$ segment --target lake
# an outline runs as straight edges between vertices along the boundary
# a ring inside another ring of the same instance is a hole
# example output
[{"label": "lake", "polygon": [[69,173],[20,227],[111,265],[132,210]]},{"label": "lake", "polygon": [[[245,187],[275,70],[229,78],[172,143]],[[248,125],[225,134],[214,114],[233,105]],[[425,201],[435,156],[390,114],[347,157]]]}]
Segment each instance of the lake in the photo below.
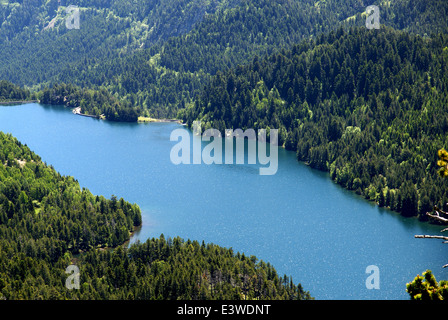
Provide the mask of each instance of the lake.
[{"label": "lake", "polygon": [[[169,140],[171,132],[183,127],[176,123],[151,123],[145,124],[108,122],[75,115],[67,108],[56,106],[33,104],[0,107],[0,131],[11,133],[35,152],[62,174],[73,176],[94,194],[100,194],[109,198],[112,194],[138,204],[142,210],[143,225],[130,241],[144,241],[148,238],[163,236],[210,242],[233,249],[272,264],[280,275],[288,274],[316,299],[409,299],[405,284],[427,269],[431,269],[438,280],[448,279],[448,272],[441,267],[448,262],[447,245],[436,239],[414,239],[414,234],[438,234],[441,228],[401,216],[386,209],[381,208],[340,187],[331,181],[328,174],[314,170],[297,161],[294,153],[279,149],[278,170],[275,175],[259,175],[258,165],[174,165],[170,160],[170,151],[176,143]],[[380,289],[368,289],[365,282],[369,275],[365,269],[371,265],[378,266]]]}]

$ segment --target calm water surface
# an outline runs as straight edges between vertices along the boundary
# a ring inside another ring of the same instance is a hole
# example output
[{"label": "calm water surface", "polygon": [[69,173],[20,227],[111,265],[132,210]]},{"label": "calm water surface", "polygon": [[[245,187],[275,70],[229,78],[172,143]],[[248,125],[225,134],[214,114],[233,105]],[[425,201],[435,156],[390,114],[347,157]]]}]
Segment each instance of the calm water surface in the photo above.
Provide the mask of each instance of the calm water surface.
[{"label": "calm water surface", "polygon": [[[257,165],[173,165],[170,160],[170,150],[177,143],[169,141],[171,132],[182,126],[172,123],[134,124],[108,122],[74,115],[63,107],[27,104],[25,105],[0,107],[0,131],[11,133],[64,175],[71,175],[94,194],[101,194],[109,198],[112,194],[140,205],[143,217],[143,228],[133,237],[132,242],[161,235],[210,242],[252,255],[274,265],[279,274],[291,275],[296,283],[300,282],[316,299],[408,299],[405,284],[427,269],[432,269],[438,280],[448,278],[448,272],[440,267],[448,262],[447,247],[437,240],[415,239],[414,234],[438,234],[441,228],[402,217],[385,209],[381,209],[333,183],[327,174],[313,170],[297,161],[294,153],[279,149],[278,173],[272,176],[260,176]],[[380,289],[366,289],[366,268],[370,265],[378,266],[380,273]]]}]

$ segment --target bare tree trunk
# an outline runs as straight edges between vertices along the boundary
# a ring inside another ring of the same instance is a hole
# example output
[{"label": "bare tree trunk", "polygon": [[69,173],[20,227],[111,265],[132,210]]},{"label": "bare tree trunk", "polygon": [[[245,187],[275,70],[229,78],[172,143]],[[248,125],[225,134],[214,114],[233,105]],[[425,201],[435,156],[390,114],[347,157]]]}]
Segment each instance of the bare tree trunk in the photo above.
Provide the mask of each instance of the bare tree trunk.
[{"label": "bare tree trunk", "polygon": [[428,238],[439,239],[443,240],[448,241],[448,237],[444,236],[430,235],[415,235],[415,238]]}]

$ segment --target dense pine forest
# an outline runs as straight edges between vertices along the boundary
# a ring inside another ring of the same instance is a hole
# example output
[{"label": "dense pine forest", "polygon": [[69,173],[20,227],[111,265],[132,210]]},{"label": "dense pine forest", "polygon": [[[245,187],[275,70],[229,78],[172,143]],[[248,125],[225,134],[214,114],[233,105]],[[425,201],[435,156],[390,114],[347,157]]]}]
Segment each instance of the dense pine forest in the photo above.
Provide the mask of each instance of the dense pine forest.
[{"label": "dense pine forest", "polygon": [[[134,229],[142,224],[142,219],[139,207],[113,195],[108,199],[102,196],[94,196],[86,188],[81,188],[73,177],[62,176],[52,167],[44,163],[41,158],[12,136],[0,132],[0,299],[179,299],[311,299],[310,295],[286,276],[279,276],[270,264],[216,245],[176,238],[167,240],[162,236],[158,239],[149,239],[144,243],[136,243],[129,247],[125,245]],[[80,289],[66,289],[66,268],[74,263],[80,269]]]},{"label": "dense pine forest", "polygon": [[[169,1],[142,0],[128,3],[121,0],[105,1],[73,1],[69,4],[80,6],[81,24],[80,30],[70,30],[65,27],[67,1],[50,0],[44,3],[29,1],[4,1],[0,7],[0,14],[5,20],[0,29],[2,52],[0,59],[0,78],[38,90],[55,85],[70,84],[86,89],[105,89],[132,108],[138,108],[139,115],[157,118],[175,118],[178,111],[193,103],[211,77],[219,71],[226,71],[239,65],[252,62],[255,55],[265,57],[305,40],[344,26],[365,26],[365,8],[371,4],[378,4],[381,10],[381,24],[425,36],[448,30],[446,19],[448,8],[446,1],[405,0],[385,2],[351,0],[311,1],[264,0],[204,1],[197,0]],[[99,113],[104,115],[106,107],[100,107]]]},{"label": "dense pine forest", "polygon": [[11,101],[22,101],[30,99],[31,95],[29,91],[11,83],[5,80],[1,80],[0,83],[0,101],[4,102]]},{"label": "dense pine forest", "polygon": [[133,122],[137,122],[141,110],[137,107],[133,107],[130,102],[119,100],[104,89],[95,90],[85,89],[68,84],[56,84],[49,89],[45,88],[37,93],[37,97],[42,104],[60,105],[71,108],[75,108],[80,107],[83,115],[89,115],[105,119],[110,121]]}]

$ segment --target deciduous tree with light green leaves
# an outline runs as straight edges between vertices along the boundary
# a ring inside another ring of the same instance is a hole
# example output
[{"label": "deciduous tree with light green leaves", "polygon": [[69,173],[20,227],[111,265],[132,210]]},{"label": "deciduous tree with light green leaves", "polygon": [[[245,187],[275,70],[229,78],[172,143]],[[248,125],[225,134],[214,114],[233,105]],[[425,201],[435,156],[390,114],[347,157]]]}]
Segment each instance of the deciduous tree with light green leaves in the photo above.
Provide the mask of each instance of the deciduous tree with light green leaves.
[{"label": "deciduous tree with light green leaves", "polygon": [[439,172],[440,176],[444,177],[448,177],[448,153],[445,149],[441,149],[438,151],[438,155],[439,159],[437,163],[438,166],[440,167]]},{"label": "deciduous tree with light green leaves", "polygon": [[412,300],[444,300],[448,298],[448,281],[443,280],[437,283],[435,276],[433,275],[431,270],[426,270],[421,277],[419,274],[413,281],[407,284],[407,290]]}]

